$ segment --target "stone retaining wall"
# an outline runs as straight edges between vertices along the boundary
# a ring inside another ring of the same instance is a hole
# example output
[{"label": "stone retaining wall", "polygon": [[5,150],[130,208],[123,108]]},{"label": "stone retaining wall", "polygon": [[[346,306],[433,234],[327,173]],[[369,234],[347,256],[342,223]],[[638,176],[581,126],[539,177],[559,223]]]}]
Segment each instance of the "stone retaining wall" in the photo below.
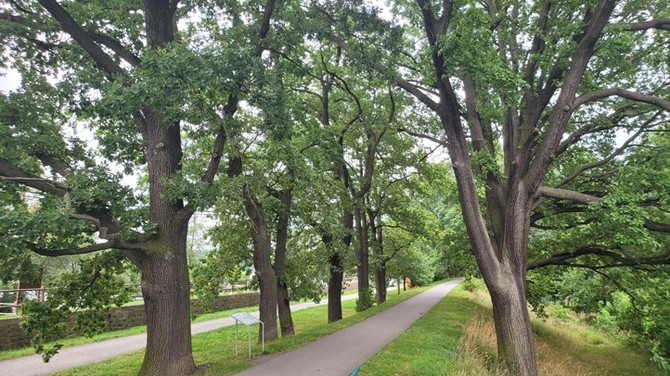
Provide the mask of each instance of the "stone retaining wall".
[{"label": "stone retaining wall", "polygon": [[[119,330],[146,324],[144,305],[142,305],[115,308],[109,313],[107,331]],[[0,350],[29,346],[32,336],[25,333],[25,331],[19,326],[20,318],[14,318],[10,319],[0,319]],[[247,293],[245,294],[229,295],[221,296],[218,300],[213,303],[211,312],[216,312],[231,309],[258,305],[259,301],[259,293]],[[197,313],[203,313],[203,308],[191,301],[192,310]]]}]

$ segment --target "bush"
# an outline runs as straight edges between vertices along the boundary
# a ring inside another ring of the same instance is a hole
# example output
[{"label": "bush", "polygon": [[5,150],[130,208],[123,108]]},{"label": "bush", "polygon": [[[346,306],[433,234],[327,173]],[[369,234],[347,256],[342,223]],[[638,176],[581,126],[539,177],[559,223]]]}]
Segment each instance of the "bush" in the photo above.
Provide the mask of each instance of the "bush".
[{"label": "bush", "polygon": [[478,279],[473,277],[474,276],[467,276],[461,284],[466,291],[474,292],[479,286],[479,284]]},{"label": "bush", "polygon": [[374,303],[374,292],[369,288],[359,293],[359,297],[356,301],[356,312],[360,312],[372,307]]}]

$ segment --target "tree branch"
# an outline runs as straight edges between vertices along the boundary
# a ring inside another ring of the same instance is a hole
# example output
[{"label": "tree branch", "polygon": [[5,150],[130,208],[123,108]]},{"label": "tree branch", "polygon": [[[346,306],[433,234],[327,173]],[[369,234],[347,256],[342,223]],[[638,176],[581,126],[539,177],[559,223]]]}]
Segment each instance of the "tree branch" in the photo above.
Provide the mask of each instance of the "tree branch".
[{"label": "tree branch", "polygon": [[541,196],[567,200],[588,204],[600,201],[599,197],[586,194],[574,191],[564,189],[542,186],[538,188],[538,192]]},{"label": "tree branch", "polygon": [[555,188],[559,188],[573,180],[578,176],[587,170],[599,167],[613,160],[616,156],[620,155],[630,146],[632,142],[646,130],[650,123],[654,120],[656,116],[655,116],[650,119],[636,132],[630,137],[618,148],[611,153],[606,157],[600,160],[590,163],[584,165],[580,167],[574,171],[568,176],[563,179],[555,185]]},{"label": "tree branch", "polygon": [[50,250],[39,247],[35,244],[27,243],[26,245],[29,249],[38,254],[43,256],[54,257],[69,255],[81,255],[100,251],[114,248],[118,245],[118,241],[113,240],[102,243],[96,243],[85,247],[74,249],[70,249]]},{"label": "tree branch", "polygon": [[132,66],[135,67],[139,66],[141,62],[140,58],[135,55],[130,51],[125,48],[119,41],[110,37],[106,35],[100,34],[94,33],[96,34],[91,34],[91,38],[96,42],[101,44],[107,47],[116,53],[120,57]]},{"label": "tree branch", "polygon": [[670,224],[668,224],[657,222],[647,219],[646,219],[644,223],[644,227],[649,230],[657,232],[670,233]]},{"label": "tree branch", "polygon": [[439,145],[446,147],[447,145],[447,141],[438,139],[438,138],[425,134],[412,131],[405,128],[397,128],[396,130],[399,132],[403,132],[415,137],[423,138],[431,141]]},{"label": "tree branch", "polygon": [[576,98],[573,105],[575,109],[585,104],[612,96],[617,96],[628,99],[633,101],[645,103],[653,105],[670,112],[670,101],[654,96],[630,91],[620,88],[612,88],[608,89],[605,89],[585,94]]},{"label": "tree branch", "polygon": [[648,21],[635,23],[630,23],[618,24],[616,25],[624,28],[624,30],[631,31],[642,31],[650,29],[656,29],[670,31],[670,19],[656,19]]},{"label": "tree branch", "polygon": [[566,75],[549,121],[550,126],[545,133],[542,142],[529,167],[526,177],[526,183],[531,193],[539,186],[551,163],[555,156],[556,150],[560,143],[567,125],[574,110],[575,96],[587,66],[595,51],[595,47],[617,3],[615,0],[601,0],[592,15],[587,16],[589,20],[583,35],[580,39],[577,49],[572,59],[570,67]]},{"label": "tree branch", "polygon": [[[606,268],[632,266],[633,267],[638,267],[646,265],[663,265],[670,264],[670,253],[647,257],[635,258],[627,256],[608,250],[608,248],[597,245],[589,245],[576,250],[557,253],[547,258],[536,261],[528,264],[527,270],[553,265],[559,265],[577,267],[584,267],[600,269]],[[568,260],[574,259],[586,255],[592,255],[606,257],[612,259],[615,263],[600,265],[593,265],[569,263]]]},{"label": "tree branch", "polygon": [[48,11],[61,26],[65,32],[69,34],[88,54],[94,61],[95,65],[107,73],[111,77],[118,75],[124,75],[126,72],[107,54],[99,47],[91,37],[71,16],[56,0],[38,0],[41,5]]},{"label": "tree branch", "polygon": [[438,113],[440,112],[439,108],[439,104],[424,93],[416,86],[403,79],[397,76],[395,79],[396,84],[414,96],[432,110]]},{"label": "tree branch", "polygon": [[58,196],[63,197],[69,192],[69,188],[60,183],[39,177],[29,173],[20,168],[15,166],[8,161],[0,157],[0,179],[2,180],[13,181],[33,188],[45,193],[53,194]]}]

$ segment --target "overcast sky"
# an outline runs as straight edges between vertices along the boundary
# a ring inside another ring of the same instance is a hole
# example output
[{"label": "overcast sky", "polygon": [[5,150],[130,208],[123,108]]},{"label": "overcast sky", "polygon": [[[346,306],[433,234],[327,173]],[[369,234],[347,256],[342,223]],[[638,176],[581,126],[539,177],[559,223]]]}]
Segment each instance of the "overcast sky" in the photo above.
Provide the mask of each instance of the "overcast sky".
[{"label": "overcast sky", "polygon": [[17,71],[12,69],[6,70],[2,69],[4,70],[0,70],[0,91],[7,93],[11,90],[18,88],[20,84],[20,77]]}]

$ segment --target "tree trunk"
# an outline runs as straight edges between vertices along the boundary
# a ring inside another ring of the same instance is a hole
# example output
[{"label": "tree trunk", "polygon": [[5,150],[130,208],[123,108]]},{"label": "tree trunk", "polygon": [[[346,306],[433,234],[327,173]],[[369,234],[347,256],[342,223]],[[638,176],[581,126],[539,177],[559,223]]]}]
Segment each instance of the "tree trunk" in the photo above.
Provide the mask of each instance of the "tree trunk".
[{"label": "tree trunk", "polygon": [[292,336],[295,334],[291,311],[290,307],[289,292],[287,287],[285,283],[283,283],[281,279],[277,277],[277,302],[281,332],[282,337],[288,336]]},{"label": "tree trunk", "polygon": [[331,323],[342,319],[342,309],[341,300],[343,277],[343,267],[342,260],[339,254],[335,252],[329,257],[330,267],[330,275],[328,285],[328,322]]},{"label": "tree trunk", "polygon": [[151,245],[154,251],[129,256],[142,272],[142,287],[147,323],[147,348],[139,375],[188,375],[196,370],[191,351],[190,304],[190,288],[186,247],[189,215],[182,214],[183,202],[179,200],[170,200],[166,198],[165,179],[179,171],[182,154],[179,123],[165,124],[160,114],[145,108],[148,138],[148,159],[150,214],[151,221],[157,225],[158,231]]},{"label": "tree trunk", "polygon": [[266,340],[276,339],[278,337],[277,324],[277,283],[269,259],[261,255],[254,255],[254,265],[257,277],[259,282],[260,294],[259,311],[260,319],[264,324],[264,335]]},{"label": "tree trunk", "polygon": [[288,286],[285,281],[286,259],[288,236],[288,231],[290,223],[292,196],[292,192],[290,189],[278,193],[278,197],[282,203],[282,208],[278,220],[277,232],[275,248],[275,256],[274,269],[277,281],[277,302],[281,332],[282,337],[287,336],[291,336],[295,334],[290,306]]},{"label": "tree trunk", "polygon": [[510,273],[505,273],[497,279],[495,286],[491,285],[489,289],[493,304],[493,314],[496,330],[499,361],[499,368],[513,375],[530,376],[538,374],[532,329],[527,307],[524,282],[525,276],[515,276]]},{"label": "tree trunk", "polygon": [[[465,195],[461,200],[464,216],[472,243],[475,247],[475,252],[479,268],[492,298],[498,348],[499,367],[510,374],[522,376],[534,376],[538,374],[534,342],[527,306],[525,292],[526,269],[530,220],[530,209],[532,205],[532,195],[528,193],[523,180],[509,179],[509,189],[503,202],[495,203],[491,200],[487,209],[494,216],[502,218],[502,224],[496,234],[489,234],[483,224],[483,219],[478,211],[474,212],[475,195]],[[459,183],[463,190],[474,191],[473,182],[462,179]]]},{"label": "tree trunk", "polygon": [[[359,302],[361,302],[368,297],[370,293],[369,276],[369,252],[367,232],[367,220],[365,214],[365,210],[358,205],[363,205],[362,200],[360,200],[355,210],[355,222],[356,232],[358,239],[358,246],[356,250],[357,262],[357,272],[358,292]],[[363,310],[368,308],[372,305],[372,301],[365,302],[365,306],[360,306]]]},{"label": "tree trunk", "polygon": [[388,257],[384,256],[383,237],[383,233],[382,226],[377,227],[375,220],[377,213],[369,210],[369,226],[370,238],[373,244],[372,248],[374,252],[374,257],[376,258],[375,279],[376,301],[378,305],[386,301],[387,294],[386,283],[386,263],[394,256]]},{"label": "tree trunk", "polygon": [[141,267],[142,275],[142,290],[145,306],[147,325],[147,345],[141,369],[139,375],[189,375],[196,369],[191,353],[190,288],[184,242],[184,247],[180,250],[176,250],[168,254],[149,255],[142,257]]},{"label": "tree trunk", "polygon": [[387,294],[386,293],[386,267],[383,262],[375,271],[375,278],[376,300],[376,304],[381,304],[385,302]]},{"label": "tree trunk", "polygon": [[[342,319],[342,307],[341,303],[342,287],[344,271],[344,263],[338,249],[332,243],[333,240],[331,235],[327,234],[322,236],[323,241],[326,246],[332,252],[329,258],[330,270],[330,274],[328,286],[328,323]],[[351,247],[352,236],[351,232],[353,228],[354,216],[350,213],[345,212],[342,216],[342,222],[345,230],[345,234],[342,238],[342,248],[345,249]]]},{"label": "tree trunk", "polygon": [[260,294],[259,313],[260,311],[260,320],[264,323],[265,335],[266,340],[274,339],[278,337],[277,326],[277,280],[271,259],[272,246],[271,245],[271,239],[264,213],[260,203],[245,184],[243,188],[243,200],[244,206],[251,223],[251,233],[253,245],[253,260],[256,276],[259,282]]}]

